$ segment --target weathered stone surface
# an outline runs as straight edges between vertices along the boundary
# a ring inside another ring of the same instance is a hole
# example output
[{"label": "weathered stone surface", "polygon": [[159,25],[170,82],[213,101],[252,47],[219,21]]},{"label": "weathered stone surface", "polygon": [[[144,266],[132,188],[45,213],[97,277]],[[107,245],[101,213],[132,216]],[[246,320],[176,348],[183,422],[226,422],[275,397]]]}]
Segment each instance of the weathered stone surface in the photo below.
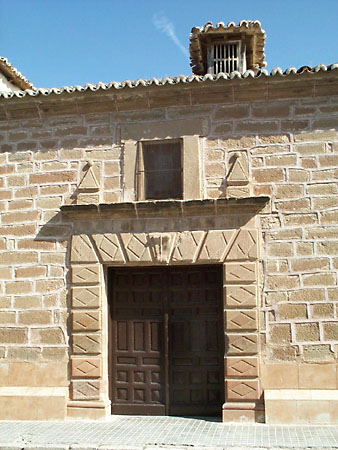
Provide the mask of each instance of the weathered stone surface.
[{"label": "weathered stone surface", "polygon": [[35,328],[31,330],[30,338],[32,343],[38,344],[59,345],[65,343],[65,337],[63,331],[60,327],[47,327],[45,328]]},{"label": "weathered stone surface", "polygon": [[175,241],[174,248],[172,255],[172,262],[176,262],[180,261],[185,262],[189,262],[191,263],[196,260],[201,244],[205,234],[203,231],[190,232],[188,231],[184,231],[181,233],[177,233]]},{"label": "weathered stone surface", "polygon": [[87,333],[85,334],[74,334],[72,344],[73,354],[99,354],[101,351],[101,334],[97,333]]},{"label": "weathered stone surface", "polygon": [[152,256],[151,258],[150,250],[148,246],[147,237],[145,233],[133,233],[135,234],[127,233],[121,233],[121,239],[123,243],[127,258],[129,262],[137,262],[148,263],[152,261]]},{"label": "weathered stone surface", "polygon": [[230,285],[225,288],[226,299],[225,297],[225,305],[231,307],[243,308],[253,307],[257,307],[257,287],[254,285],[250,285],[238,286],[234,285],[232,286]]},{"label": "weathered stone surface", "polygon": [[121,139],[138,141],[141,139],[150,139],[159,138],[164,139],[169,137],[174,138],[181,138],[181,136],[202,135],[206,134],[208,126],[207,121],[200,119],[183,119],[179,120],[172,120],[164,122],[154,122],[142,123],[124,124],[121,128]]},{"label": "weathered stone surface", "polygon": [[247,259],[254,259],[258,257],[258,234],[257,230],[241,229],[237,235],[229,251],[226,256],[226,260],[233,260],[240,259],[238,260]]},{"label": "weathered stone surface", "polygon": [[227,355],[254,354],[258,352],[258,335],[254,333],[247,333],[239,332],[239,334],[226,334],[225,339],[226,344],[225,347],[225,352]]},{"label": "weathered stone surface", "polygon": [[261,393],[258,380],[226,380],[226,396],[228,400],[235,401],[240,401],[259,400]]},{"label": "weathered stone surface", "polygon": [[225,265],[225,280],[224,278],[225,283],[241,283],[245,282],[252,283],[256,281],[256,267],[255,263],[233,263],[231,264],[229,263]]},{"label": "weathered stone surface", "polygon": [[100,381],[94,380],[89,381],[72,381],[71,386],[71,398],[74,400],[99,400],[100,396]]},{"label": "weathered stone surface", "polygon": [[322,362],[320,363],[327,362],[332,362],[335,360],[335,356],[333,351],[331,350],[330,345],[318,344],[320,345],[305,345],[304,348],[303,352],[304,360],[308,362]]},{"label": "weathered stone surface", "polygon": [[318,323],[314,323],[308,322],[310,323],[297,323],[295,324],[296,332],[296,337],[298,341],[318,341],[319,339],[319,327]]},{"label": "weathered stone surface", "polygon": [[125,258],[121,249],[121,241],[119,241],[117,234],[107,233],[109,234],[97,235],[93,235],[94,240],[101,258],[103,262],[116,263],[126,263]]},{"label": "weathered stone surface", "polygon": [[230,331],[230,330],[237,331],[242,330],[240,331],[249,330],[257,330],[258,325],[257,320],[257,310],[228,310],[225,312],[226,324],[226,329]]},{"label": "weathered stone surface", "polygon": [[96,308],[100,307],[101,302],[100,295],[100,286],[88,286],[86,287],[72,287],[72,306],[75,308]]},{"label": "weathered stone surface", "polygon": [[307,317],[307,306],[304,304],[281,304],[279,305],[278,306],[278,316],[281,320],[290,319],[306,319]]},{"label": "weathered stone surface", "polygon": [[241,151],[235,153],[229,154],[229,163],[233,162],[232,163],[231,167],[227,176],[226,181],[229,186],[237,186],[246,185],[249,183],[248,164],[247,156],[246,152]]},{"label": "weathered stone surface", "polygon": [[271,326],[270,333],[270,338],[271,342],[277,344],[290,343],[291,339],[291,329],[290,324],[284,323],[286,324],[276,324]]},{"label": "weathered stone surface", "polygon": [[201,251],[199,256],[199,260],[203,260],[211,262],[220,262],[224,260],[227,248],[232,237],[235,231],[231,230],[222,231],[216,230],[210,230],[207,234]]},{"label": "weathered stone surface", "polygon": [[71,262],[84,262],[95,263],[99,261],[91,243],[89,236],[83,234],[81,235],[76,235],[72,237],[71,256]]},{"label": "weathered stone surface", "polygon": [[27,340],[27,329],[23,327],[22,328],[14,327],[3,327],[1,328],[0,329],[0,343],[3,344],[22,344],[26,342]]},{"label": "weathered stone surface", "polygon": [[97,331],[101,329],[100,311],[89,311],[85,312],[81,311],[74,311],[72,315],[73,319],[73,331]]},{"label": "weathered stone surface", "polygon": [[73,357],[71,360],[71,373],[72,377],[79,378],[97,378],[101,376],[101,359],[96,357],[81,358],[79,357]]},{"label": "weathered stone surface", "polygon": [[226,357],[226,376],[231,377],[258,377],[258,357]]},{"label": "weathered stone surface", "polygon": [[82,285],[91,284],[96,284],[100,282],[100,273],[101,269],[100,265],[89,264],[85,265],[78,265],[72,264],[72,280],[73,284],[84,284]]}]

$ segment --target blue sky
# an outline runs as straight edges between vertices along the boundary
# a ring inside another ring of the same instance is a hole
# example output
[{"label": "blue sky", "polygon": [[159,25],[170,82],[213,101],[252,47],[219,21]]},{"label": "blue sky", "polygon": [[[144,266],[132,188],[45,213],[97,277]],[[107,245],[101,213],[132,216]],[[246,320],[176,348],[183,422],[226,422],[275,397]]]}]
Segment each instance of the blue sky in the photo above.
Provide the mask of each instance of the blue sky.
[{"label": "blue sky", "polygon": [[284,69],[291,66],[299,67],[303,65],[331,64],[338,61],[338,0],[173,0],[167,1],[153,0],[0,0],[0,55],[5,57],[37,87],[49,87],[125,80],[132,79],[184,75],[191,74],[188,54],[189,34],[193,26],[202,26],[208,21],[215,23],[221,21],[260,20],[267,35],[265,51],[268,71],[278,66]]}]

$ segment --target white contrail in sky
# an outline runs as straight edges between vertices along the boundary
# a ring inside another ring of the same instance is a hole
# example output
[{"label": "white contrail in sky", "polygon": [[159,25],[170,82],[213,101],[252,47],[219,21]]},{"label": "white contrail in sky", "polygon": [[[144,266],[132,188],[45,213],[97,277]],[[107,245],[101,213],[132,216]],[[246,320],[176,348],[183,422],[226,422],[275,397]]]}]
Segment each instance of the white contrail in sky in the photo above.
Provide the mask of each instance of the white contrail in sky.
[{"label": "white contrail in sky", "polygon": [[167,17],[162,13],[156,13],[153,17],[153,23],[157,29],[166,34],[174,43],[181,51],[187,58],[189,55],[188,51],[185,47],[180,41],[176,35],[173,23],[169,21]]}]

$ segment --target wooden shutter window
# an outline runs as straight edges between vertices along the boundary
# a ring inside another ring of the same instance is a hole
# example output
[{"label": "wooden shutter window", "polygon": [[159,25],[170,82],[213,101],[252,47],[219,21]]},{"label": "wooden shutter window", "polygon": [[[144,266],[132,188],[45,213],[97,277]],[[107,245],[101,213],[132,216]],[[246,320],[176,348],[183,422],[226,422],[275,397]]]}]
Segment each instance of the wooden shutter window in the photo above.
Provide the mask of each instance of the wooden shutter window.
[{"label": "wooden shutter window", "polygon": [[142,151],[141,172],[143,172],[143,195],[145,200],[172,199],[183,199],[182,178],[182,157],[181,142],[176,141],[174,142],[160,142],[142,143]]}]

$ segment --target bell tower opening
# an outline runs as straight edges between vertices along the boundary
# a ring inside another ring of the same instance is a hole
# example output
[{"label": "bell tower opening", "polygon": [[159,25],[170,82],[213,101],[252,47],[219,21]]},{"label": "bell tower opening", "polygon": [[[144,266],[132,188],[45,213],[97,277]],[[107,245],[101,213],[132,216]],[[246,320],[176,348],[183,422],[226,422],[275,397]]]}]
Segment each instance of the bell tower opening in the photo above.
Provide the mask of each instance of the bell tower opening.
[{"label": "bell tower opening", "polygon": [[233,72],[238,72],[242,74],[247,70],[251,70],[256,73],[260,68],[265,67],[264,54],[265,32],[261,28],[260,21],[241,21],[239,25],[231,22],[226,25],[220,21],[215,27],[209,22],[203,27],[194,27],[191,32],[190,37],[190,55],[192,70],[194,74],[199,75],[224,73],[229,75]]}]

